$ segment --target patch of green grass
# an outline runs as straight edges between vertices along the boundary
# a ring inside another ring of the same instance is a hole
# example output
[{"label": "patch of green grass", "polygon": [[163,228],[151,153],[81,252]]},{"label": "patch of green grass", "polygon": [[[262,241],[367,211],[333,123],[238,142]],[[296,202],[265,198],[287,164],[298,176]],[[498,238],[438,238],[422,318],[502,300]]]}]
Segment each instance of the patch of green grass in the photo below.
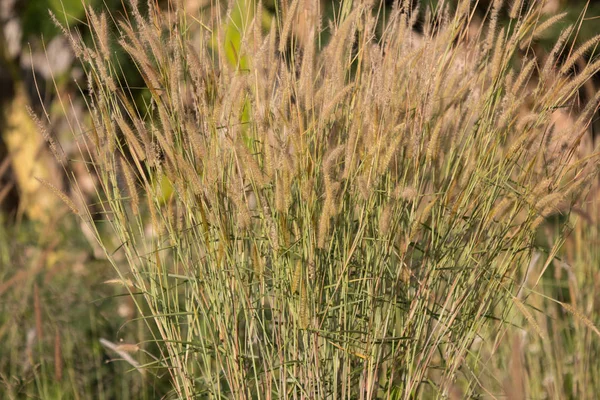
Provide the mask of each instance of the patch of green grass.
[{"label": "patch of green grass", "polygon": [[89,259],[85,246],[77,239],[81,233],[71,217],[67,221],[42,234],[36,233],[36,229],[26,224],[16,227],[3,226],[0,230],[0,244],[5,251],[0,262],[0,341],[5,344],[0,348],[0,392],[5,399],[30,398],[55,399],[128,399],[155,398],[165,391],[165,384],[151,374],[142,375],[124,363],[118,362],[119,355],[102,346],[100,341],[101,337],[118,343],[135,343],[144,337],[143,329],[135,319],[136,311],[130,300],[122,296],[123,290],[103,283],[112,276],[112,269],[106,261]]}]

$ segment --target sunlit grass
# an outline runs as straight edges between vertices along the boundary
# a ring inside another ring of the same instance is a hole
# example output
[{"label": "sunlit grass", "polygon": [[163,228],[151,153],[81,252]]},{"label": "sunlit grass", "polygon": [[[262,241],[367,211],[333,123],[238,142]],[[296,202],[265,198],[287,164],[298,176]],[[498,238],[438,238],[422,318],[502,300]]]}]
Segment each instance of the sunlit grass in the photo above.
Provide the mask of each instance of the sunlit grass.
[{"label": "sunlit grass", "polygon": [[[98,194],[105,221],[94,221],[89,210],[78,211],[93,230],[106,221],[118,239],[117,244],[98,237],[121,279],[126,280],[159,348],[158,365],[169,370],[175,396],[182,398],[437,398],[458,390],[466,396],[487,392],[474,371],[489,366],[482,358],[493,336],[484,334],[518,308],[533,330],[550,337],[529,312],[521,288],[536,289],[522,274],[537,253],[550,265],[573,227],[564,217],[552,242],[544,248],[534,240],[548,217],[567,214],[594,177],[598,167],[596,156],[585,157],[582,143],[599,98],[590,99],[589,106],[571,110],[579,89],[600,67],[597,60],[574,77],[556,65],[556,53],[542,61],[526,51],[543,26],[539,3],[511,12],[510,26],[498,28],[499,1],[476,33],[468,0],[455,9],[440,6],[419,17],[403,1],[384,17],[366,3],[342,1],[324,44],[320,8],[296,1],[278,7],[267,25],[261,4],[233,1],[231,11],[214,2],[204,14],[191,18],[181,9],[159,11],[151,5],[148,17],[141,14],[133,0],[127,18],[86,10],[94,41],[87,44],[64,28],[85,70],[90,121],[81,121],[76,134],[87,133],[80,154],[99,178]],[[138,68],[152,99],[142,108],[136,105],[113,53],[117,49],[127,52]],[[555,125],[557,115],[571,119],[566,128]],[[413,29],[420,18],[424,21],[421,35]]]}]

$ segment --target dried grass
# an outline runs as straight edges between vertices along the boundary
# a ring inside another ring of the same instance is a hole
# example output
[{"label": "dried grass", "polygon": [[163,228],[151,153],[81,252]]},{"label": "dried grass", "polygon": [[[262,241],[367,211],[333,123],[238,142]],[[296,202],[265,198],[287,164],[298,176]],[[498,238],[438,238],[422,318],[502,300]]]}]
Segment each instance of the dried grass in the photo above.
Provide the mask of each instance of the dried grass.
[{"label": "dried grass", "polygon": [[[534,71],[541,61],[532,57],[516,72],[509,60],[559,17],[538,25],[539,4],[512,3],[512,29],[496,29],[503,2],[494,0],[490,18],[482,23],[486,38],[468,36],[470,3],[462,0],[455,15],[445,6],[427,12],[422,35],[412,31],[419,17],[408,1],[398,2],[387,21],[378,19],[371,4],[342,1],[326,44],[316,26],[294,32],[292,25],[303,13],[303,1],[278,6],[269,30],[260,28],[265,11],[242,15],[243,25],[236,24],[231,15],[248,9],[233,1],[226,12],[213,5],[199,19],[204,34],[192,41],[182,18],[167,19],[151,2],[148,19],[131,2],[133,21],[117,23],[123,35],[114,41],[100,16],[88,14],[100,48],[90,48],[72,34],[70,38],[92,84],[90,144],[98,142],[92,132],[103,132],[110,145],[87,153],[99,173],[104,210],[122,246],[134,285],[141,292],[149,321],[159,336],[160,364],[168,369],[177,396],[187,399],[204,392],[209,397],[254,398],[409,398],[431,394],[422,382],[431,382],[437,394],[448,392],[460,366],[478,364],[467,351],[497,305],[509,305],[514,297],[505,286],[529,260],[537,229],[553,212],[567,209],[594,169],[583,169],[578,161],[579,135],[586,128],[595,105],[584,107],[572,139],[559,155],[545,138],[553,126],[552,111],[573,98],[599,66],[592,62],[574,78],[556,72],[553,59],[544,65],[544,76],[536,88]],[[117,66],[99,66],[106,42],[122,50],[137,64],[151,99],[142,110],[124,89],[104,90]],[[115,189],[119,169],[125,173],[128,196],[120,196]],[[517,299],[513,303],[539,334],[544,331]],[[136,368],[141,368],[124,350],[103,342]],[[448,367],[440,369],[434,356],[440,351]],[[311,11],[315,25],[323,16],[317,7]],[[125,202],[131,202],[133,215],[126,213]]]}]

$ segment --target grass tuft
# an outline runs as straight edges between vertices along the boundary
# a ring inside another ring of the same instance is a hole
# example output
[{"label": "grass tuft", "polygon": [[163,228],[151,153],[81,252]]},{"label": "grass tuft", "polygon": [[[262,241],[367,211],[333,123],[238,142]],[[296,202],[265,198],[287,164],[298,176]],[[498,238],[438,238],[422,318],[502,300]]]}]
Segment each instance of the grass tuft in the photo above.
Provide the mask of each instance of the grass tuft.
[{"label": "grass tuft", "polygon": [[[94,41],[87,43],[62,26],[82,63],[88,82],[89,127],[82,153],[98,176],[99,205],[120,245],[115,252],[98,232],[98,224],[87,218],[113,264],[124,263],[138,295],[135,300],[159,346],[158,364],[168,370],[174,393],[178,398],[426,398],[447,396],[465,369],[477,370],[486,367],[477,354],[478,338],[515,304],[542,338],[546,334],[514,294],[519,290],[521,271],[530,264],[538,233],[548,219],[572,209],[584,185],[596,176],[598,155],[584,156],[583,135],[598,104],[594,97],[568,129],[555,124],[556,110],[573,109],[579,90],[600,67],[593,61],[572,78],[564,72],[597,41],[586,42],[561,68],[554,65],[561,43],[539,77],[537,67],[543,63],[533,56],[518,66],[511,61],[562,14],[539,25],[542,2],[512,2],[510,27],[497,28],[504,2],[494,0],[489,17],[472,34],[470,1],[460,1],[455,12],[448,7],[430,8],[423,17],[408,1],[398,2],[384,18],[372,2],[341,2],[328,29],[321,29],[322,9],[304,9],[300,1],[278,3],[272,16],[260,1],[240,1],[211,5],[193,19],[177,6],[162,11],[149,1],[147,15],[131,0],[123,18],[86,10]],[[131,58],[144,82],[143,102],[135,98],[125,85],[116,50]],[[141,372],[147,369],[122,348],[104,339],[103,344]],[[462,389],[472,395],[480,390],[476,374],[462,380]],[[311,16],[305,28],[294,28],[304,13]],[[420,34],[413,29],[418,20],[426,21]],[[565,223],[556,243],[560,244],[568,231]]]}]

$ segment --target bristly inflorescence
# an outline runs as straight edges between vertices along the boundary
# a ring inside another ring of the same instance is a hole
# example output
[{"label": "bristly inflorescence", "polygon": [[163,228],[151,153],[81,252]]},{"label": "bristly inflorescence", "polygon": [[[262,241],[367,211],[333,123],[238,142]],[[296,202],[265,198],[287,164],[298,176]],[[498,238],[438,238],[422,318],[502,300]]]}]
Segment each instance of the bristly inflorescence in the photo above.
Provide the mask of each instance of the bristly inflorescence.
[{"label": "bristly inflorescence", "polygon": [[[321,8],[308,1],[279,2],[273,16],[259,1],[233,1],[226,12],[213,3],[204,14],[187,19],[182,9],[167,16],[151,2],[146,16],[130,1],[131,19],[120,19],[113,28],[104,14],[87,9],[95,40],[90,46],[64,28],[84,66],[90,87],[90,157],[101,177],[102,192],[111,208],[132,212],[115,212],[111,224],[123,242],[127,258],[163,340],[164,358],[179,396],[190,398],[203,390],[215,396],[250,398],[267,388],[274,397],[288,397],[292,392],[303,398],[389,398],[393,391],[408,399],[426,379],[439,384],[441,394],[456,377],[454,366],[441,371],[443,378],[433,372],[439,352],[455,366],[463,361],[486,316],[498,301],[512,299],[513,278],[528,259],[537,228],[551,215],[565,212],[598,168],[595,157],[583,158],[585,132],[600,99],[596,95],[563,130],[555,121],[586,81],[600,69],[599,60],[590,63],[574,77],[568,74],[577,59],[599,41],[597,37],[583,44],[561,67],[554,65],[571,30],[565,31],[545,62],[529,54],[518,64],[512,61],[562,15],[540,22],[540,6],[514,0],[510,9],[511,29],[501,26],[502,1],[493,1],[489,19],[476,26],[469,1],[460,1],[454,10],[447,1],[426,12],[419,32],[420,11],[409,1],[398,1],[380,18],[375,2],[344,2],[326,31]],[[143,102],[115,82],[123,82],[112,51],[124,52],[134,64],[145,84]],[[125,195],[116,196],[112,183],[121,172],[125,178]],[[185,324],[169,316],[186,314]]]}]

